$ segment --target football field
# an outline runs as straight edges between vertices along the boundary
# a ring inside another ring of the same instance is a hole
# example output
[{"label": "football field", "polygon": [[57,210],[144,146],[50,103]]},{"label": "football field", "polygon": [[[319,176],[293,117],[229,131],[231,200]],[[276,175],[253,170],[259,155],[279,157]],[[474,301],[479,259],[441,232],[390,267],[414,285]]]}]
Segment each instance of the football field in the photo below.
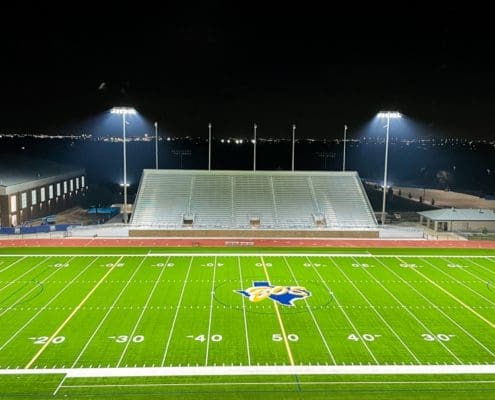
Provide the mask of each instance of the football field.
[{"label": "football field", "polygon": [[68,397],[122,394],[204,393],[233,390],[237,393],[293,391],[303,398],[305,391],[323,394],[352,386],[363,391],[385,385],[397,395],[396,388],[412,392],[434,380],[437,388],[467,390],[471,384],[475,393],[495,393],[495,254],[457,251],[412,250],[380,253],[358,249],[312,252],[308,249],[293,252],[194,250],[184,252],[155,249],[140,252],[90,249],[73,252],[66,250],[44,252],[42,248],[24,253],[20,249],[0,255],[0,389],[15,394],[21,389],[14,380],[33,379],[48,397]]}]

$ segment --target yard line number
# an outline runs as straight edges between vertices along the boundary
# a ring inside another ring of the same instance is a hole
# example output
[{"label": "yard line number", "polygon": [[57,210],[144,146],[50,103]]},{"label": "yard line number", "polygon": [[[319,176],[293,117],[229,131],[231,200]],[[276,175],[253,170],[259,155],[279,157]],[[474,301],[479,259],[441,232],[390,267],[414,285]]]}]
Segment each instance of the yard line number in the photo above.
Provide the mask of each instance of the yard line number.
[{"label": "yard line number", "polygon": [[[278,333],[276,333],[272,335],[272,340],[276,342],[280,342],[283,341],[283,337],[282,334]],[[299,339],[298,335],[292,333],[287,335],[287,339],[292,342],[296,342],[300,340]]]},{"label": "yard line number", "polygon": [[354,263],[353,262],[352,267],[357,268],[373,268],[376,266],[372,264],[362,263]]},{"label": "yard line number", "polygon": [[[29,337],[28,339],[33,341],[33,344],[42,345],[47,343],[50,338],[49,336],[41,336],[39,337]],[[58,336],[53,338],[50,342],[50,343],[55,344],[59,344],[64,342],[66,338],[64,337],[66,336]]]},{"label": "yard line number", "polygon": [[[202,343],[206,341],[207,339],[207,335],[202,334],[197,336],[191,335],[186,336],[186,337]],[[222,335],[218,334],[212,334],[210,338],[212,342],[219,342],[223,340],[223,339]]]},{"label": "yard line number", "polygon": [[429,342],[440,341],[444,342],[449,341],[456,336],[452,334],[446,334],[440,333],[438,334],[422,334],[421,336],[424,340]]},{"label": "yard line number", "polygon": [[377,334],[371,334],[367,333],[363,334],[360,336],[358,334],[352,333],[347,337],[348,340],[357,342],[361,340],[361,339],[368,342],[372,342],[376,339],[381,337],[381,335]]},{"label": "yard line number", "polygon": [[125,343],[130,342],[137,343],[141,343],[145,340],[143,335],[136,335],[132,336],[124,335],[120,335],[118,336],[109,336],[108,338],[116,342],[117,343]]}]

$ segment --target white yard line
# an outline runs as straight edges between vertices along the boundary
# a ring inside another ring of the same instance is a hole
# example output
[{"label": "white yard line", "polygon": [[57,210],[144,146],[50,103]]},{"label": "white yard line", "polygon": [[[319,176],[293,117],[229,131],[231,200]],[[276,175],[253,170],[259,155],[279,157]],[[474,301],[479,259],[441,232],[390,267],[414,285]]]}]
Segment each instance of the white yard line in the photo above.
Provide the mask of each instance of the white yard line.
[{"label": "white yard line", "polygon": [[[333,364],[335,365],[336,361],[334,356],[326,339],[308,302],[307,299],[304,299],[305,304],[308,311],[322,340],[325,347],[330,357]],[[284,261],[292,276],[297,286],[298,285],[299,287],[299,283],[291,267],[286,258],[287,257],[283,257]],[[312,262],[311,265],[313,266]]]},{"label": "white yard line", "polygon": [[[0,270],[0,274],[1,273],[9,269],[16,264],[21,261],[25,259],[28,256],[24,256],[21,258],[19,258],[13,262],[6,266],[2,269]],[[3,264],[3,263],[4,262],[0,263]]]},{"label": "white yard line", "polygon": [[382,262],[378,260],[382,265],[409,287],[416,293],[425,300],[435,309],[440,313],[469,337],[475,342],[483,348],[489,355],[495,356],[495,353],[493,352],[486,346],[461,325],[430,300],[417,289],[407,281],[394,271]]},{"label": "white yard line", "polygon": [[[426,260],[422,260],[424,261],[436,270],[447,276],[454,281],[467,289],[490,304],[495,306],[495,302],[494,302],[483,295],[462,282],[455,277],[439,268],[435,265]],[[474,275],[477,279],[482,279],[478,276]],[[400,259],[399,258],[400,256],[396,258]]]},{"label": "white yard line", "polygon": [[[119,367],[129,347],[132,342],[132,338],[133,338],[140,323],[155,291],[166,268],[166,267],[162,267],[158,277],[153,286],[149,294],[146,302],[135,324],[127,342],[121,355],[118,361],[116,366]],[[165,266],[169,263],[170,257],[168,257],[165,263]]]},{"label": "white yard line", "polygon": [[[486,318],[464,302],[434,281],[432,280],[424,274],[420,272],[417,268],[413,268],[412,270],[419,275],[425,279],[434,286],[436,287],[451,298],[457,302],[467,310],[489,325],[490,327],[495,329],[495,324],[491,321]],[[399,260],[401,258],[396,258]]]},{"label": "white yard line", "polygon": [[[454,268],[458,270],[460,269],[463,273],[468,274],[483,282],[484,283],[486,283],[487,279],[487,278],[482,277],[473,272],[470,271],[469,268]],[[471,264],[483,269],[491,273],[495,273],[495,271],[491,271],[491,270],[473,261],[467,259],[466,261],[470,262]],[[445,259],[448,263],[452,264],[447,256]]]},{"label": "white yard line", "polygon": [[[295,364],[294,360],[290,346],[283,321],[279,310],[277,302],[272,302],[279,324],[286,349],[289,360],[291,366],[294,366]],[[261,262],[267,281],[271,282],[263,256],[261,256]]]},{"label": "white yard line", "polygon": [[[244,325],[246,343],[246,347],[248,362],[249,367],[251,364],[251,357],[250,352],[249,337],[248,332],[247,317],[246,313],[245,296],[241,296],[243,313]],[[240,257],[237,257],[240,278],[241,288],[244,285],[241,266]]]},{"label": "white yard line", "polygon": [[344,275],[347,280],[360,295],[364,299],[379,318],[387,327],[390,331],[393,334],[406,350],[414,359],[419,365],[421,362],[416,355],[406,344],[399,335],[391,326],[371,302],[364,294],[355,284],[348,276],[344,271],[335,261],[331,260],[340,272]]},{"label": "white yard line", "polygon": [[[471,263],[472,264],[477,266],[490,273],[491,274],[495,275],[495,270],[493,270],[487,267],[475,262],[471,260],[470,259],[469,257],[465,257],[465,260]],[[489,258],[487,258],[488,261],[492,262],[494,261]],[[494,280],[495,278],[495,277],[493,278]]]},{"label": "white yard line", "polygon": [[330,294],[332,294],[339,309],[341,311],[356,335],[360,338],[360,342],[366,349],[372,358],[376,365],[380,365],[376,357],[369,347],[366,340],[364,340],[359,331],[347,313],[344,308],[340,303],[337,297],[329,287],[327,283],[323,277],[322,277],[317,268],[315,268],[308,257],[306,257],[308,262],[311,264],[314,271],[318,276],[320,280],[326,288]]},{"label": "white yard line", "polygon": [[259,375],[326,375],[330,374],[341,375],[405,375],[468,374],[495,374],[495,365],[479,364],[481,365],[383,365],[311,366],[302,366],[298,365],[292,366],[229,366],[221,367],[217,366],[199,367],[165,367],[127,368],[87,368],[23,369],[0,369],[0,375],[27,375],[66,374],[67,378],[136,377],[169,376],[214,376]]},{"label": "white yard line", "polygon": [[49,338],[46,342],[28,363],[24,368],[30,368],[47,348],[53,340],[62,330],[69,322],[79,310],[104,281],[116,267],[123,257],[120,257],[117,262],[113,264],[113,265],[106,274],[102,277],[73,310],[70,314],[55,331]]},{"label": "white yard line", "polygon": [[[369,272],[367,268],[361,268],[366,273],[386,292],[395,300],[395,302],[399,304],[402,308],[404,310],[425,330],[425,332],[434,336],[434,332],[430,329],[427,326],[422,320],[418,318],[416,314],[413,312],[403,303],[385,286],[377,279],[376,279],[374,275]],[[442,341],[437,341],[436,343],[440,344],[459,364],[463,363],[461,359]]]},{"label": "white yard line", "polygon": [[[205,253],[188,252],[176,253],[178,252],[162,253],[152,253],[152,252],[137,254],[116,253],[98,254],[92,254],[88,253],[80,254],[71,254],[67,253],[53,254],[48,255],[51,257],[59,256],[60,257],[100,257],[105,256],[109,257],[113,256],[118,257],[141,257],[145,256],[174,257],[187,257],[193,255],[196,257],[206,257],[210,256],[227,257],[250,257],[264,255],[262,256],[311,257],[364,257],[387,258],[394,258],[398,257],[405,258],[457,258],[461,259],[467,257],[475,259],[486,259],[495,262],[492,256],[482,255],[454,255],[408,254],[404,255],[398,254],[382,254],[376,255],[369,253],[332,253],[331,251],[318,253],[294,252],[287,253],[279,252],[268,252],[261,250],[248,253],[242,252],[223,253],[214,251]],[[0,257],[26,257],[27,254],[0,254]],[[29,254],[27,257],[47,257],[47,254]]]},{"label": "white yard line", "polygon": [[23,277],[38,267],[42,264],[49,260],[51,258],[50,256],[48,257],[37,264],[19,276],[15,277],[16,278],[6,285],[0,288],[0,292],[7,288],[13,284],[19,281],[19,279]]},{"label": "white yard line", "polygon": [[350,386],[357,386],[355,385],[366,386],[370,385],[381,386],[386,385],[388,386],[427,385],[431,384],[436,385],[446,385],[455,384],[459,385],[466,384],[495,384],[495,380],[461,380],[457,381],[447,380],[441,381],[427,380],[417,381],[410,380],[400,381],[395,380],[391,381],[301,381],[291,381],[278,381],[272,382],[268,381],[252,382],[196,382],[174,383],[142,383],[120,384],[108,384],[104,383],[98,384],[87,384],[65,385],[61,387],[69,389],[74,388],[82,389],[83,388],[119,388],[150,387],[205,387],[226,386],[230,387],[237,386]]},{"label": "white yard line", "polygon": [[[36,285],[33,287],[27,292],[19,298],[11,305],[7,307],[0,313],[0,318],[19,304],[23,302],[21,301],[30,295],[30,294],[38,288],[38,285]],[[54,271],[52,272],[42,280],[36,283],[42,284],[62,269],[63,268],[54,268]]]},{"label": "white yard line", "polygon": [[0,346],[0,351],[4,349],[7,345],[35,319],[54,301],[67,289],[85,272],[99,259],[95,258],[82,270],[74,277],[60,290],[50,299],[50,301],[40,308],[38,312],[36,313],[9,338],[5,343]]},{"label": "white yard line", "polygon": [[57,395],[57,394],[61,388],[62,388],[63,384],[67,378],[67,375],[64,375],[62,379],[56,388],[53,393],[53,396]]},{"label": "white yard line", "polygon": [[209,316],[207,334],[206,351],[205,362],[205,366],[209,365],[208,364],[209,350],[210,342],[211,328],[212,322],[213,306],[214,296],[215,282],[217,263],[217,258],[215,255],[214,262],[212,284],[210,296],[210,305]]},{"label": "white yard line", "polygon": [[132,281],[134,277],[138,272],[143,263],[146,258],[146,255],[143,255],[143,259],[140,262],[115,299],[112,304],[108,309],[108,310],[100,321],[98,325],[95,329],[90,337],[87,341],[82,349],[79,353],[72,365],[73,369],[77,364],[80,359],[106,320],[125,291]]},{"label": "white yard line", "polygon": [[187,272],[184,280],[176,310],[172,324],[170,330],[166,345],[162,359],[161,364],[162,368],[164,366],[173,334],[174,333],[175,325],[181,306],[186,286],[188,282],[188,279],[194,258],[192,255]]}]

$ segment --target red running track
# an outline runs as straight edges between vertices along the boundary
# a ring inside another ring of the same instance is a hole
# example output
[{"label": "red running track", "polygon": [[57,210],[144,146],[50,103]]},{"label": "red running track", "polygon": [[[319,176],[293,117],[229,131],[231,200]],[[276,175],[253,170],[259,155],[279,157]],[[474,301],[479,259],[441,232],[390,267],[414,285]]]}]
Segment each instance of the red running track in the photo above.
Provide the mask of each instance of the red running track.
[{"label": "red running track", "polygon": [[466,248],[495,249],[495,241],[456,241],[438,240],[434,241],[418,240],[343,239],[238,239],[226,238],[208,239],[188,238],[174,239],[164,238],[128,239],[130,238],[115,239],[95,238],[81,239],[68,238],[64,239],[10,239],[0,240],[0,248],[13,247],[199,247],[307,247],[320,247],[377,248],[411,247],[424,248]]}]

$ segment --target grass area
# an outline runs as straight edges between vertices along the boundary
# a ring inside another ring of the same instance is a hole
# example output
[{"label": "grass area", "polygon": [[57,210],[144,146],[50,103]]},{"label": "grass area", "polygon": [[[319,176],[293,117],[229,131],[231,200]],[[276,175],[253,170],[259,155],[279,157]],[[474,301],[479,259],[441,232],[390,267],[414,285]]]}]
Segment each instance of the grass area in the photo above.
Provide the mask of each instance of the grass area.
[{"label": "grass area", "polygon": [[101,368],[217,366],[268,366],[435,365],[494,365],[495,358],[495,252],[486,250],[373,249],[290,249],[162,249],[134,248],[36,249],[3,249],[0,253],[0,369],[31,369],[34,375],[0,375],[0,393],[6,398],[47,397],[89,398],[144,398],[150,396],[172,398],[249,398],[261,394],[283,394],[284,398],[384,398],[442,399],[460,395],[475,399],[494,398],[495,375],[346,375],[252,376],[79,378],[35,373],[42,369]]},{"label": "grass area", "polygon": [[274,377],[260,376],[190,377],[100,378],[70,378],[65,380],[59,375],[15,375],[2,378],[2,399],[30,398],[43,399],[63,398],[78,399],[98,398],[103,400],[118,399],[156,398],[175,399],[249,399],[260,396],[282,396],[287,400],[306,399],[326,399],[330,398],[370,400],[381,399],[424,399],[447,400],[454,398],[467,398],[477,400],[491,400],[495,393],[495,375],[443,375],[439,376],[425,375],[404,376],[398,375],[354,375],[350,376],[328,375],[278,376]]}]

